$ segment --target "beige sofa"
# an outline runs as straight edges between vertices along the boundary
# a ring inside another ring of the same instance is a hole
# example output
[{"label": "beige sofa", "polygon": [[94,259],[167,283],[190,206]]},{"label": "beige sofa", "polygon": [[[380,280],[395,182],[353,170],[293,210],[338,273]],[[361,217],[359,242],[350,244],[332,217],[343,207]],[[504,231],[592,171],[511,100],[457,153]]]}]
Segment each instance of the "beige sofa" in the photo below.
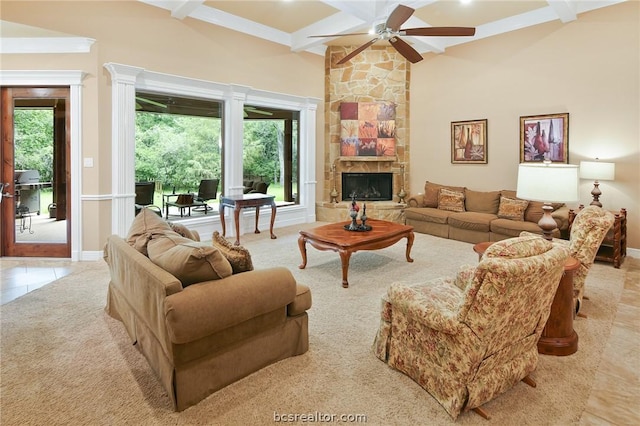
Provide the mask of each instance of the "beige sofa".
[{"label": "beige sofa", "polygon": [[[485,241],[496,241],[519,236],[523,230],[541,235],[542,231],[537,224],[543,213],[542,208],[543,203],[518,199],[514,190],[477,191],[464,187],[449,186],[426,181],[424,192],[408,197],[405,212],[406,224],[413,226],[415,231],[442,237],[473,243]],[[558,226],[553,237],[567,238],[569,208],[563,204],[554,204],[552,215]]]},{"label": "beige sofa", "polygon": [[[104,257],[109,267],[111,278],[108,288],[106,312],[123,323],[131,340],[146,358],[171,399],[177,411],[181,411],[227,385],[277,361],[306,352],[308,348],[308,310],[311,306],[311,295],[308,287],[297,283],[288,269],[279,267],[254,271],[251,261],[242,255],[242,249],[230,245],[215,247],[210,243],[200,243],[198,235],[183,229],[180,235],[154,213],[144,208],[136,218],[127,239],[114,235],[109,237],[104,249]],[[200,282],[197,276],[207,269],[223,276]],[[178,261],[183,263],[187,272],[175,270]],[[172,264],[161,267],[163,254]]]}]

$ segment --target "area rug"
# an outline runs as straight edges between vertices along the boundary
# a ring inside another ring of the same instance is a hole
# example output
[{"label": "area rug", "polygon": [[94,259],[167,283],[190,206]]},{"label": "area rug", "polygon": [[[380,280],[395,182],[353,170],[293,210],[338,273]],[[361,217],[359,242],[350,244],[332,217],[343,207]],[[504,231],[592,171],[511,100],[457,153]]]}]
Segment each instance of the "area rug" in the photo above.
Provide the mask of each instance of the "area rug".
[{"label": "area rug", "polygon": [[265,425],[279,422],[316,423],[345,422],[378,425],[489,425],[567,425],[579,423],[609,334],[623,287],[624,271],[596,263],[586,281],[589,298],[583,309],[589,319],[577,318],[574,325],[579,337],[579,352],[567,357],[540,356],[538,367],[532,376],[538,385],[535,389],[520,383],[483,407],[493,416],[489,423],[473,412],[462,414],[455,423],[435,400],[407,376],[391,369],[372,354],[371,347],[379,322],[380,298],[393,281],[419,282],[443,275],[452,275],[463,265],[478,262],[470,244],[417,233],[412,251],[413,263],[405,261],[405,239],[384,250],[356,252],[351,258],[348,289],[342,288],[339,254],[307,247],[308,259],[306,270],[299,269],[298,231],[312,224],[276,229],[277,240],[270,240],[268,233],[242,235],[242,243],[251,251],[255,267],[288,266],[298,281],[312,288],[313,306],[309,313],[310,348],[307,353],[277,363],[224,388],[181,413],[172,412],[172,404],[143,357],[129,342],[121,323],[103,313],[109,274],[103,261],[84,263],[76,272],[1,307],[0,422],[4,425]]}]

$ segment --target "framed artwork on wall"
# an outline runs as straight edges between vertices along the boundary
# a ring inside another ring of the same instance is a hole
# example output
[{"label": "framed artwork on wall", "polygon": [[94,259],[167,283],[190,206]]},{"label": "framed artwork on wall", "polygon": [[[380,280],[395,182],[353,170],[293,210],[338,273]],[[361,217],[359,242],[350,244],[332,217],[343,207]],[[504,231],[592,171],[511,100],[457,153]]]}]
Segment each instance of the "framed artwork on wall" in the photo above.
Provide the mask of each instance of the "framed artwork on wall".
[{"label": "framed artwork on wall", "polygon": [[487,119],[481,119],[477,120],[451,122],[451,163],[456,164],[485,164],[488,162],[487,153]]},{"label": "framed artwork on wall", "polygon": [[340,106],[341,131],[340,136],[340,155],[347,157],[356,156],[379,157],[392,157],[396,155],[396,123],[395,119],[396,109],[395,103],[387,102],[342,102]]},{"label": "framed artwork on wall", "polygon": [[520,117],[520,162],[537,162],[548,161],[568,164],[568,135],[569,113],[558,113],[554,114],[527,116]]}]

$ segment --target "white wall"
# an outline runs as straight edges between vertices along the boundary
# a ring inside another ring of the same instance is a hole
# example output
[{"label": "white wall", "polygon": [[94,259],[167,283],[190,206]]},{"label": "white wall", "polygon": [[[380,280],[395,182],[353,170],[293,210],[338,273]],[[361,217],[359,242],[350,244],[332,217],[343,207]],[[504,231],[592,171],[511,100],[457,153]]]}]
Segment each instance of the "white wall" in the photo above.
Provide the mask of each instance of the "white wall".
[{"label": "white wall", "polygon": [[[640,248],[640,98],[639,39],[640,5],[635,0],[580,15],[577,21],[565,24],[554,22],[449,49],[444,54],[427,56],[424,61],[412,66],[411,93],[411,193],[422,192],[425,180],[477,189],[515,189],[519,159],[519,116],[569,112],[569,163],[578,165],[581,160],[596,158],[616,162],[616,181],[601,183],[601,201],[607,209],[628,208],[628,242],[630,247]],[[455,121],[488,118],[488,165],[450,164],[450,122]],[[580,181],[580,203],[588,205],[591,200],[592,181]]]}]

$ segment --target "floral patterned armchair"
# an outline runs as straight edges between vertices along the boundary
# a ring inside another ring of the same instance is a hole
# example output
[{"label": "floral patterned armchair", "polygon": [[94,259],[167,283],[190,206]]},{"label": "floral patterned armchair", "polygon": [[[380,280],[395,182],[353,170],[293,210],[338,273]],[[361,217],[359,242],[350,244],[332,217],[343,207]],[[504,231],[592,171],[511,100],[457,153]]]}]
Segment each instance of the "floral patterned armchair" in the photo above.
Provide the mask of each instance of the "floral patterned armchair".
[{"label": "floral patterned armchair", "polygon": [[581,264],[578,270],[575,271],[573,279],[574,287],[575,312],[578,313],[582,304],[584,293],[585,280],[599,248],[608,231],[615,221],[615,216],[610,212],[594,205],[591,205],[581,209],[570,224],[570,241],[554,239],[554,243],[560,244],[569,248],[570,252],[570,256],[579,260]]},{"label": "floral patterned armchair", "polygon": [[536,385],[528,376],[536,368],[538,360],[537,343],[547,320],[555,293],[563,272],[563,266],[569,255],[568,249],[550,242],[536,235],[508,239],[492,244],[476,267],[464,267],[455,277],[441,278],[414,285],[399,283],[392,284],[382,302],[381,322],[373,347],[375,355],[392,367],[409,376],[434,397],[455,420],[461,413],[472,409],[484,417],[489,417],[480,407],[522,380],[531,385]]}]

